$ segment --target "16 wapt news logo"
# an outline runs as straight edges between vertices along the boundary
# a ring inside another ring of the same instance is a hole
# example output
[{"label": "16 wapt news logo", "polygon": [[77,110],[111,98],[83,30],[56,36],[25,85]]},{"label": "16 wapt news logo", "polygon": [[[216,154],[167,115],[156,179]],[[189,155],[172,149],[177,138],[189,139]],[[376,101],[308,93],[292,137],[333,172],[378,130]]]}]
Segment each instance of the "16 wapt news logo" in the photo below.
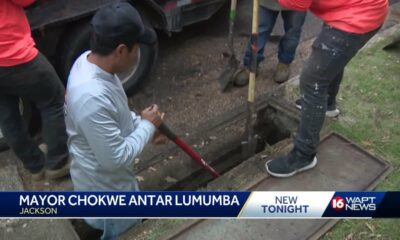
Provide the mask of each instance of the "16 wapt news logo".
[{"label": "16 wapt news logo", "polygon": [[340,196],[335,196],[331,201],[331,206],[335,211],[340,212],[344,210],[345,211],[376,211],[376,197],[369,197],[365,196],[359,197],[346,197],[344,198]]}]

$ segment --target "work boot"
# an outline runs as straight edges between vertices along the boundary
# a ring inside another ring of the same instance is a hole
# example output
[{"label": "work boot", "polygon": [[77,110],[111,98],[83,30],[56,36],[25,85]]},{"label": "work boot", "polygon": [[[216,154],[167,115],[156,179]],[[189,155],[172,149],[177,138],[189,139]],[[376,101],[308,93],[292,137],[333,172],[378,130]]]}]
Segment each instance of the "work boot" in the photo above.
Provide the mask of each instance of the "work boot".
[{"label": "work boot", "polygon": [[265,166],[268,173],[275,177],[283,178],[290,177],[298,173],[314,168],[317,164],[317,160],[316,156],[304,156],[294,149],[287,155],[275,158],[271,160],[266,162]]},{"label": "work boot", "polygon": [[290,73],[290,65],[279,62],[277,65],[276,70],[274,76],[274,81],[277,83],[283,83],[287,81],[289,77]]},{"label": "work boot", "polygon": [[[43,179],[45,175],[45,171],[44,166],[39,170],[35,171],[30,171],[32,178],[35,181],[39,181]],[[42,151],[44,155],[48,155],[47,154],[48,149],[46,144],[40,144],[38,147],[40,151]]]},{"label": "work boot", "polygon": [[[70,162],[70,158],[68,157],[66,157],[66,158],[55,166],[41,171],[43,175],[42,178],[45,177],[48,179],[54,179],[61,178],[65,176],[69,175]],[[39,148],[47,157],[48,150],[48,146],[45,144],[41,144],[40,143]]]},{"label": "work boot", "polygon": [[[331,104],[333,105],[328,105],[326,111],[326,116],[332,118],[336,117],[340,114],[340,110],[338,108],[337,110],[336,104]],[[296,108],[299,108],[297,109],[301,110],[301,99],[297,99],[295,102]]]},{"label": "work boot", "polygon": [[242,87],[247,85],[249,81],[249,75],[250,73],[249,68],[243,65],[240,65],[238,71],[235,73],[234,78],[234,85],[238,87]]},{"label": "work boot", "polygon": [[45,175],[47,179],[55,179],[64,177],[69,175],[70,171],[70,165],[71,161],[70,157],[66,157],[66,158],[55,166],[51,168],[47,168],[45,172]]}]

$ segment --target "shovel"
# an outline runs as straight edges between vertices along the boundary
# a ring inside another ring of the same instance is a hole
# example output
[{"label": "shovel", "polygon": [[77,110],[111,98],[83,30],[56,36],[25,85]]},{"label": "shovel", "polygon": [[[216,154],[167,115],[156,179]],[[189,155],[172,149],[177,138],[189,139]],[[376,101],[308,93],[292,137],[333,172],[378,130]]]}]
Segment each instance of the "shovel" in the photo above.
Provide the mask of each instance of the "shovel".
[{"label": "shovel", "polygon": [[200,155],[196,152],[186,143],[169,128],[165,123],[161,123],[159,127],[160,132],[166,136],[166,137],[172,141],[187,154],[198,164],[202,167],[207,171],[215,178],[219,177],[220,175],[217,171],[208,164],[205,161]]},{"label": "shovel", "polygon": [[252,56],[252,62],[250,68],[248,95],[247,123],[246,129],[247,135],[247,139],[244,141],[242,141],[242,158],[246,159],[255,154],[257,143],[257,139],[258,137],[254,134],[254,130],[256,122],[257,115],[256,113],[254,100],[255,98],[255,87],[257,64],[257,47],[258,37],[259,15],[259,0],[253,0],[253,9],[252,32],[251,40]]},{"label": "shovel", "polygon": [[[162,122],[160,126],[159,125],[158,130],[170,140],[172,141],[181,149],[188,155],[199,165],[204,169],[207,171],[215,178],[219,177],[221,175],[213,168],[195,151],[185,142],[177,135],[163,122]],[[137,115],[138,113],[139,112],[134,109],[133,110]],[[161,118],[163,118],[162,115]]]},{"label": "shovel", "polygon": [[230,54],[229,60],[223,71],[219,77],[220,88],[221,92],[224,92],[228,86],[228,85],[234,81],[234,76],[238,68],[240,63],[239,60],[237,60],[234,49],[233,42],[234,25],[236,16],[237,0],[231,0],[230,17],[229,33],[228,38],[228,46]]}]

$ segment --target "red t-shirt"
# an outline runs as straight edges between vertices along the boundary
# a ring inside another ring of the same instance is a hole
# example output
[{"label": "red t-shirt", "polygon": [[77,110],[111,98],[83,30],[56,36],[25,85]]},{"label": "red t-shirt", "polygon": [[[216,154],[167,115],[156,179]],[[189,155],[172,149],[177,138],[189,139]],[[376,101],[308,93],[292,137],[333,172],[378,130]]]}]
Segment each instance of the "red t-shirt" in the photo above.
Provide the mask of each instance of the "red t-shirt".
[{"label": "red t-shirt", "polygon": [[286,8],[301,11],[309,10],[324,21],[328,25],[341,30],[348,32],[360,34],[366,33],[376,29],[384,23],[388,10],[388,0],[278,0],[281,5]]},{"label": "red t-shirt", "polygon": [[31,60],[37,56],[38,51],[35,47],[35,43],[31,35],[30,27],[23,8],[31,4],[36,0],[0,0],[0,66],[4,67],[13,66],[31,61]]}]

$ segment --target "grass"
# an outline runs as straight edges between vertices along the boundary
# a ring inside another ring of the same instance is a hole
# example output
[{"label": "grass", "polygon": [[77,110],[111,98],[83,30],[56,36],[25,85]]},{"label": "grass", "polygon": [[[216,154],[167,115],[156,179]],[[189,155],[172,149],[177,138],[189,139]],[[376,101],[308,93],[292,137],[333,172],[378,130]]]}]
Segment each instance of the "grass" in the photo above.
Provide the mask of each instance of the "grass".
[{"label": "grass", "polygon": [[[381,50],[393,37],[377,42],[362,51],[348,65],[338,98],[342,114],[338,121],[333,121],[327,124],[327,129],[335,131],[353,140],[377,156],[389,161],[392,165],[394,170],[387,178],[378,185],[376,191],[399,191],[400,185],[400,49],[392,51]],[[400,219],[373,219],[371,220],[342,220],[329,232],[323,238],[324,240],[337,239],[394,239],[400,239]],[[400,36],[400,30],[395,35]]]}]

